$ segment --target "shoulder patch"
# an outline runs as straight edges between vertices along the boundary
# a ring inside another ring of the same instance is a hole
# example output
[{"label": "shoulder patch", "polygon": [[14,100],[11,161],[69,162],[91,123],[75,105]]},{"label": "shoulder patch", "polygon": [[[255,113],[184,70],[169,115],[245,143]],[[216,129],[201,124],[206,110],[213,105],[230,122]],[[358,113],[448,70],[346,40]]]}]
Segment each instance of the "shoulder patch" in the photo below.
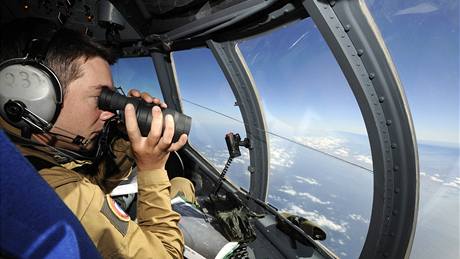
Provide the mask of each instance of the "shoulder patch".
[{"label": "shoulder patch", "polygon": [[116,201],[111,198],[110,195],[106,195],[104,199],[104,201],[103,205],[101,209],[101,213],[105,215],[115,228],[124,236],[125,236],[127,232],[130,219],[129,215],[124,212],[122,208],[116,203]]}]

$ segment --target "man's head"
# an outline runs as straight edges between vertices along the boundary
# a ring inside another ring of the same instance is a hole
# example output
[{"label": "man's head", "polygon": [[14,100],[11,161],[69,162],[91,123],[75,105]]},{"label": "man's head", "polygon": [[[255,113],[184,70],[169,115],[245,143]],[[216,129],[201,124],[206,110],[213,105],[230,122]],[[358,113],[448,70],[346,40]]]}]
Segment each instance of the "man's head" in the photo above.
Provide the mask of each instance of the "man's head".
[{"label": "man's head", "polygon": [[[24,19],[2,27],[0,38],[0,62],[13,58],[24,57],[27,53],[27,48],[33,38],[44,39],[49,42],[43,64],[49,67],[57,76],[61,84],[64,97],[60,112],[50,132],[72,138],[78,135],[88,139],[93,139],[102,130],[104,122],[111,117],[112,113],[99,110],[97,106],[97,99],[103,87],[113,88],[113,83],[109,65],[115,62],[109,51],[86,36],[78,32],[66,29],[56,30],[53,23],[39,19]],[[43,142],[55,141],[54,145],[70,149],[79,149],[80,147],[68,144],[70,138],[53,138],[45,134],[35,134],[35,138]],[[85,148],[91,148],[91,144]]]}]

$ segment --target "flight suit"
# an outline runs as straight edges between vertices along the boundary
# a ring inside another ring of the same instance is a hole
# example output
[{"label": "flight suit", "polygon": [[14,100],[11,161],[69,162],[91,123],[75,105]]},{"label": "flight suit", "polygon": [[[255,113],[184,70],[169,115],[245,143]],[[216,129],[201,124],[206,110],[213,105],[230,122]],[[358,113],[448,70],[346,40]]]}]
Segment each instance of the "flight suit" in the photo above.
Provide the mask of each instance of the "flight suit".
[{"label": "flight suit", "polygon": [[[111,175],[106,185],[100,186],[104,176],[108,176],[106,172],[89,175],[77,171],[80,166],[75,163],[59,164],[50,156],[43,152],[33,149],[18,146],[24,156],[35,156],[53,163],[57,166],[40,170],[40,174],[55,191],[80,221],[91,239],[104,258],[183,258],[184,242],[182,234],[178,226],[180,215],[172,210],[170,199],[177,194],[184,195],[191,202],[195,201],[193,184],[185,178],[173,178],[170,183],[166,170],[154,170],[138,172],[137,179],[138,185],[137,224],[130,218],[108,194],[126,174],[126,170],[130,164],[123,155],[117,157],[117,163],[122,169],[119,175]],[[171,184],[174,184],[173,188],[175,193],[170,193]],[[120,149],[119,154],[125,154],[126,150]]]}]

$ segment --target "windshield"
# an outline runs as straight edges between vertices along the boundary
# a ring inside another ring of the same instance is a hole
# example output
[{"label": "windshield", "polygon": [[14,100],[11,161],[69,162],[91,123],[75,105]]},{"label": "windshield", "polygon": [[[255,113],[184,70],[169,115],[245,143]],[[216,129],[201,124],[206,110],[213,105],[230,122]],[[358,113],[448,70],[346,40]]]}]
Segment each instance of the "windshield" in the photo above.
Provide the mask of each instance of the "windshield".
[{"label": "windshield", "polygon": [[270,147],[270,169],[268,201],[280,210],[305,217],[321,226],[327,232],[327,239],[322,242],[339,256],[345,258],[358,258],[367,233],[371,211],[373,190],[372,160],[369,143],[363,119],[353,94],[339,66],[324,40],[311,19],[306,19],[289,25],[271,33],[240,42],[239,47],[253,76],[262,101],[269,133]]},{"label": "windshield", "polygon": [[367,4],[380,30],[393,59],[405,90],[412,114],[417,135],[420,163],[420,199],[416,233],[411,255],[411,258],[456,258],[460,256],[459,194],[460,186],[459,163],[459,10],[459,1],[418,0],[410,1],[400,1],[396,0],[380,1],[366,0]]}]

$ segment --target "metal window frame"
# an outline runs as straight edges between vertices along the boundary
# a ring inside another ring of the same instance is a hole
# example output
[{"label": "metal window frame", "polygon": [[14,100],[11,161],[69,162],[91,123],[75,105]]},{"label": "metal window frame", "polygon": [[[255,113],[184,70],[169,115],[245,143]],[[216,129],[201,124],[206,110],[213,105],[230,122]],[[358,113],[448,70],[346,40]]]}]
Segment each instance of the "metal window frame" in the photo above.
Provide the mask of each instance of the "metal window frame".
[{"label": "metal window frame", "polygon": [[372,153],[374,177],[374,187],[372,213],[368,233],[360,258],[408,258],[410,254],[416,226],[419,192],[419,172],[417,147],[414,128],[408,105],[397,73],[388,51],[373,19],[363,0],[350,1],[346,0],[330,1],[322,0],[304,0],[303,5],[308,12],[332,51],[344,74],[357,100],[367,128]]},{"label": "metal window frame", "polygon": [[250,141],[252,147],[249,151],[250,155],[250,165],[248,169],[251,175],[249,194],[253,197],[266,202],[268,187],[269,176],[268,172],[270,160],[269,153],[269,145],[263,108],[253,78],[235,41],[231,41],[220,43],[211,40],[207,40],[207,46],[210,48],[229,83],[241,112],[245,126],[247,137]]}]

